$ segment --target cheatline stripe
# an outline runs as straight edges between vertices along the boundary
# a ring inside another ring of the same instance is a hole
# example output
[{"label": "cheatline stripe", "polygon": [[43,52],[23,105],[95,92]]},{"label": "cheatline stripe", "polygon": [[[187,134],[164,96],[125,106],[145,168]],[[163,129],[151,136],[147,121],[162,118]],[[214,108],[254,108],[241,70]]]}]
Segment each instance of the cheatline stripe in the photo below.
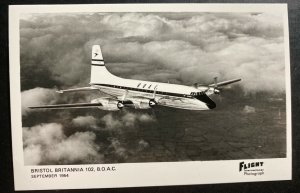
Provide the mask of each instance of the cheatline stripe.
[{"label": "cheatline stripe", "polygon": [[105,61],[102,59],[92,59],[92,61]]},{"label": "cheatline stripe", "polygon": [[93,63],[90,65],[97,66],[105,66],[105,64],[93,64]]},{"label": "cheatline stripe", "polygon": [[[114,88],[124,89],[129,90],[148,93],[152,93],[155,91],[143,89],[137,88],[127,87],[114,85],[104,84],[92,84],[95,85],[104,86]],[[191,96],[183,94],[176,93],[172,93],[166,92],[156,91],[156,94],[160,94],[174,96],[180,97],[191,98]]]},{"label": "cheatline stripe", "polygon": [[[104,84],[93,84],[95,85],[104,86],[114,88],[124,89],[129,90],[148,93],[152,93],[155,91],[143,89],[137,88],[127,87],[114,85]],[[192,96],[183,94],[175,93],[166,92],[156,91],[156,94],[160,94],[173,96],[180,97],[188,98],[192,98]]]}]

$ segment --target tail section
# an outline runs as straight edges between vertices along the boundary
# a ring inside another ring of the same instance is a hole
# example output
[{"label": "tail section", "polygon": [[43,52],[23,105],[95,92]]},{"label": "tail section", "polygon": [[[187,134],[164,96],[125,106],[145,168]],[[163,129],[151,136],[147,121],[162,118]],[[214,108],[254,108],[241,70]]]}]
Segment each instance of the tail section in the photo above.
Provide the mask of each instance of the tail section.
[{"label": "tail section", "polygon": [[104,62],[100,46],[98,45],[94,45],[92,48],[92,57],[91,64],[97,66],[103,66],[105,65]]},{"label": "tail section", "polygon": [[100,83],[98,84],[105,83],[110,83],[108,82],[114,81],[119,78],[110,73],[106,68],[105,65],[102,54],[101,49],[99,45],[93,45],[92,50],[91,69],[91,75],[90,84],[95,84]]}]

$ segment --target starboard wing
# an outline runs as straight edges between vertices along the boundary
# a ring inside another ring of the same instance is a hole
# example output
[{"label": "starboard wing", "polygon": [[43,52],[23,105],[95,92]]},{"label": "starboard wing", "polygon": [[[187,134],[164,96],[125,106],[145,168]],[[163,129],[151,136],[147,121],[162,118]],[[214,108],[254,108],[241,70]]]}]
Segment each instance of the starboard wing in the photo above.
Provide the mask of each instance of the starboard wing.
[{"label": "starboard wing", "polygon": [[226,81],[216,83],[208,85],[210,87],[220,87],[228,85],[236,82],[241,81],[240,77],[239,79],[234,79]]}]

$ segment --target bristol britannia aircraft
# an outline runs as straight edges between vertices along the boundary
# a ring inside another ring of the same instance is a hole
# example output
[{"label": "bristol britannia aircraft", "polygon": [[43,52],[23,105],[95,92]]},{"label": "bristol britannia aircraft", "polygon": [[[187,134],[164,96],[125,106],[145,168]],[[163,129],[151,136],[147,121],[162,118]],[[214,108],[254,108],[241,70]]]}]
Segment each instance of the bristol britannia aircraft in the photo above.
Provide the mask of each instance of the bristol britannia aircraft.
[{"label": "bristol britannia aircraft", "polygon": [[109,97],[103,97],[94,99],[89,103],[61,104],[28,107],[32,109],[56,109],[79,108],[98,108],[102,110],[115,111],[130,107],[136,109],[148,109],[157,106],[157,105],[190,110],[207,110],[215,108],[216,106],[215,102],[211,100],[208,96],[214,94],[219,94],[220,90],[219,88],[242,80],[240,79],[235,79],[217,83],[217,78],[215,78],[213,84],[205,85],[200,85],[196,84],[192,86],[188,86],[175,84],[154,82],[138,80],[126,79],[118,77],[110,73],[105,66],[100,46],[98,45],[93,45],[92,49],[91,72],[89,87],[85,87],[56,91],[60,93],[97,90],[107,95]]}]

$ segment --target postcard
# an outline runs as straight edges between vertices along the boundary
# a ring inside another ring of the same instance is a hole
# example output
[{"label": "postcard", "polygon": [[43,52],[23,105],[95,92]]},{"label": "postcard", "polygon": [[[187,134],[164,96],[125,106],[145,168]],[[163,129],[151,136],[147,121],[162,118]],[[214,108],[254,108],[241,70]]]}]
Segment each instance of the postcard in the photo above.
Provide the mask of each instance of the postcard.
[{"label": "postcard", "polygon": [[9,41],[11,116],[15,190],[76,189],[153,186],[291,180],[291,104],[288,17],[286,4],[100,4],[87,5],[9,5]]}]

